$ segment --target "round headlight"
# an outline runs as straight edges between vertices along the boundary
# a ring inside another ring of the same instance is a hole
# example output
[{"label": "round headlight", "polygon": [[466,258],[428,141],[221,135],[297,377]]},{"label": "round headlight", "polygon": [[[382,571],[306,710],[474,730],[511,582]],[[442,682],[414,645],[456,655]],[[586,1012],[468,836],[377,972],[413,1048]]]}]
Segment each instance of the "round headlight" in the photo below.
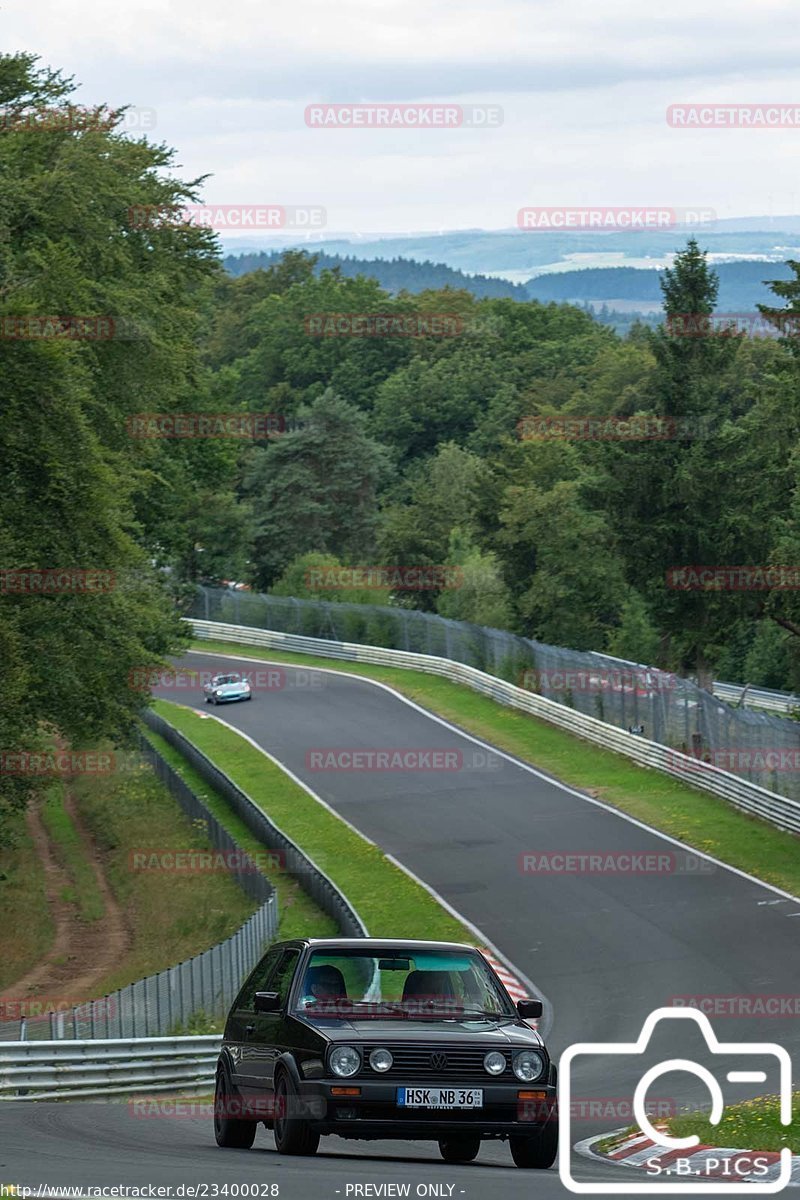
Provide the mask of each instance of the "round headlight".
[{"label": "round headlight", "polygon": [[540,1053],[533,1051],[522,1051],[513,1057],[513,1069],[516,1076],[522,1081],[530,1082],[536,1079],[541,1075],[544,1068],[544,1059]]},{"label": "round headlight", "polygon": [[507,1064],[505,1056],[500,1051],[490,1051],[485,1055],[484,1062],[484,1066],[487,1072],[492,1075],[499,1075],[505,1071]]},{"label": "round headlight", "polygon": [[387,1049],[377,1048],[370,1053],[369,1060],[370,1066],[377,1072],[385,1072],[389,1070],[393,1063],[393,1056]]},{"label": "round headlight", "polygon": [[337,1046],[331,1053],[329,1060],[330,1068],[335,1075],[342,1077],[348,1077],[357,1073],[361,1066],[361,1056],[357,1049],[349,1046]]}]

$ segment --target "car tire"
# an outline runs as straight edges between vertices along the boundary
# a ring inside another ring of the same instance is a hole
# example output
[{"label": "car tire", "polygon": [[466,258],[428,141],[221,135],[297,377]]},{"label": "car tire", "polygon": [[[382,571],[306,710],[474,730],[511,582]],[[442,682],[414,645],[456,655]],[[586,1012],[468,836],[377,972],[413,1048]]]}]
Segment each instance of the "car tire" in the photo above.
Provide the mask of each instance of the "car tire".
[{"label": "car tire", "polygon": [[296,1116],[286,1115],[298,1097],[286,1072],[281,1070],[276,1080],[274,1104],[273,1129],[276,1148],[279,1154],[298,1156],[310,1156],[316,1153],[320,1139],[320,1134],[312,1130],[308,1122]]},{"label": "car tire", "polygon": [[214,1132],[217,1145],[224,1148],[250,1149],[254,1142],[258,1122],[233,1118],[224,1114],[229,1101],[237,1097],[229,1085],[224,1069],[217,1072],[214,1106]]},{"label": "car tire", "polygon": [[558,1124],[557,1120],[551,1120],[540,1134],[533,1136],[513,1136],[509,1139],[512,1158],[517,1167],[529,1169],[549,1169],[556,1160],[558,1148]]},{"label": "car tire", "polygon": [[453,1164],[471,1162],[476,1158],[479,1152],[481,1140],[479,1136],[470,1134],[461,1134],[439,1139],[438,1144],[441,1155],[445,1162]]}]

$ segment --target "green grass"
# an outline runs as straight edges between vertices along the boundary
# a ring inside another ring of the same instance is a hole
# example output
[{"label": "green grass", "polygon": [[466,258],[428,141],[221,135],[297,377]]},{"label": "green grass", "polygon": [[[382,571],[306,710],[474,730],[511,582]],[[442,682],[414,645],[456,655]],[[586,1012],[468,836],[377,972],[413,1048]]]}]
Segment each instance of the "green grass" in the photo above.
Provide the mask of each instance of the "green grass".
[{"label": "green grass", "polygon": [[719,1125],[714,1126],[709,1123],[705,1114],[695,1113],[676,1116],[667,1121],[669,1132],[675,1136],[697,1135],[703,1145],[762,1151],[779,1151],[787,1146],[796,1154],[800,1154],[800,1091],[792,1097],[792,1125],[782,1126],[779,1120],[779,1097],[765,1096],[727,1107]]},{"label": "green grass", "polygon": [[197,640],[190,644],[196,650],[309,666],[327,667],[384,682],[412,700],[467,731],[685,843],[796,895],[800,895],[800,842],[797,837],[740,812],[721,799],[688,786],[660,772],[639,767],[622,756],[603,749],[522,712],[504,706],[461,685],[419,672],[373,666],[231,643]]},{"label": "green grass", "polygon": [[410,937],[474,942],[474,937],[426,891],[387,859],[378,847],[364,840],[333,813],[310,796],[255,747],[227,727],[188,708],[160,700],[155,702],[155,710],[193,741],[255,801],[281,829],[299,845],[346,895],[374,937]]},{"label": "green grass", "polygon": [[12,813],[4,816],[9,835],[9,846],[0,849],[0,910],[2,917],[0,924],[0,991],[4,989],[32,969],[44,956],[52,946],[54,935],[54,926],[46,898],[44,869],[28,833],[23,813]]},{"label": "green grass", "polygon": [[256,908],[227,872],[184,873],[153,870],[132,870],[130,854],[141,849],[184,850],[207,850],[211,847],[202,827],[190,821],[139,754],[116,751],[117,772],[105,777],[82,776],[71,785],[80,814],[103,856],[106,878],[124,913],[133,941],[123,961],[93,989],[96,995],[103,995],[204,951],[233,934]]},{"label": "green grass", "polygon": [[69,887],[62,889],[61,899],[76,906],[79,919],[86,922],[101,921],[105,915],[106,910],[104,898],[98,884],[94,868],[87,855],[86,848],[74,821],[64,806],[65,786],[60,782],[55,782],[47,787],[42,812],[42,819],[49,836],[55,847],[55,852],[68,874],[71,882]]},{"label": "green grass", "polygon": [[[302,889],[297,881],[280,869],[271,867],[263,872],[276,888],[279,910],[278,937],[286,940],[302,936],[328,937],[337,935],[337,927],[333,919],[323,912]],[[228,804],[179,753],[157,734],[147,729],[146,736],[162,756],[181,776],[242,849],[253,855],[257,863],[265,849]]]}]

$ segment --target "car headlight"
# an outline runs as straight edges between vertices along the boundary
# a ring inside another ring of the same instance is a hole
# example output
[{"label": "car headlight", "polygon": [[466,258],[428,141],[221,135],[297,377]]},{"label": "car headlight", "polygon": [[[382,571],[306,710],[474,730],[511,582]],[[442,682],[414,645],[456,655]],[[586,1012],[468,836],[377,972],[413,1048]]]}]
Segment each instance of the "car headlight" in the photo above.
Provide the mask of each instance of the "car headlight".
[{"label": "car headlight", "polygon": [[487,1072],[492,1075],[499,1075],[505,1071],[507,1064],[505,1055],[498,1051],[494,1050],[488,1052],[484,1058],[484,1066]]},{"label": "car headlight", "polygon": [[530,1082],[538,1078],[544,1070],[544,1060],[541,1054],[535,1051],[523,1051],[514,1055],[513,1062],[513,1069],[516,1076],[524,1082]]},{"label": "car headlight", "polygon": [[393,1057],[389,1050],[382,1048],[376,1048],[369,1054],[369,1063],[373,1070],[382,1073],[388,1071],[391,1067],[393,1063]]},{"label": "car headlight", "polygon": [[349,1077],[357,1073],[361,1066],[361,1056],[358,1050],[349,1046],[338,1046],[330,1053],[329,1064],[330,1068],[335,1075],[342,1077]]}]

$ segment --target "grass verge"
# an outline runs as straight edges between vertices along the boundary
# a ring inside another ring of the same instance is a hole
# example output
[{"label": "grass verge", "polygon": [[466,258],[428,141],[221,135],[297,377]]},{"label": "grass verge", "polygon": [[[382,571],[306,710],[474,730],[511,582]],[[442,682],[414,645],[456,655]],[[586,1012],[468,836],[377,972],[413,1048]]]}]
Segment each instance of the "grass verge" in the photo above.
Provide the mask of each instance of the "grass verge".
[{"label": "grass verge", "polygon": [[[303,890],[298,882],[279,868],[270,866],[264,873],[276,889],[280,914],[278,933],[280,940],[304,936],[328,937],[336,936],[337,928],[333,919],[323,912]],[[252,855],[257,863],[263,858],[264,848],[222,797],[203,778],[168,742],[148,729],[145,735],[161,755],[181,776],[242,849]]]},{"label": "grass verge", "polygon": [[225,771],[280,828],[300,846],[346,895],[365,923],[371,935],[383,937],[409,937],[473,942],[475,938],[426,891],[388,860],[380,848],[364,840],[331,811],[324,807],[239,734],[191,709],[161,700],[155,702],[155,710],[194,742],[221,770]]},{"label": "grass verge", "polygon": [[31,970],[50,949],[54,938],[54,925],[46,899],[44,869],[28,831],[24,814],[16,812],[3,816],[8,828],[9,844],[0,850],[0,911],[3,919],[0,923],[0,991]]},{"label": "grass verge", "polygon": [[800,896],[800,840],[734,808],[721,799],[686,785],[662,773],[637,766],[623,756],[605,750],[524,713],[508,708],[460,684],[416,671],[379,667],[232,643],[195,640],[190,645],[195,650],[308,666],[328,667],[385,683],[410,699],[465,730],[683,842],[794,894]]},{"label": "grass verge", "polygon": [[226,873],[184,873],[158,870],[134,871],[131,867],[131,852],[138,849],[177,850],[207,850],[211,847],[201,828],[191,823],[139,754],[116,751],[118,769],[113,775],[101,777],[84,776],[70,784],[81,816],[103,856],[104,873],[117,900],[124,909],[132,940],[124,961],[92,990],[99,996],[200,953],[235,932],[256,907]]},{"label": "grass verge", "polygon": [[729,1106],[718,1125],[711,1125],[703,1113],[694,1113],[676,1116],[667,1121],[669,1132],[674,1136],[698,1135],[702,1145],[725,1146],[756,1151],[778,1151],[788,1146],[794,1154],[800,1154],[800,1091],[792,1096],[792,1125],[782,1126],[779,1119],[779,1097],[773,1095],[758,1097],[752,1100]]}]

